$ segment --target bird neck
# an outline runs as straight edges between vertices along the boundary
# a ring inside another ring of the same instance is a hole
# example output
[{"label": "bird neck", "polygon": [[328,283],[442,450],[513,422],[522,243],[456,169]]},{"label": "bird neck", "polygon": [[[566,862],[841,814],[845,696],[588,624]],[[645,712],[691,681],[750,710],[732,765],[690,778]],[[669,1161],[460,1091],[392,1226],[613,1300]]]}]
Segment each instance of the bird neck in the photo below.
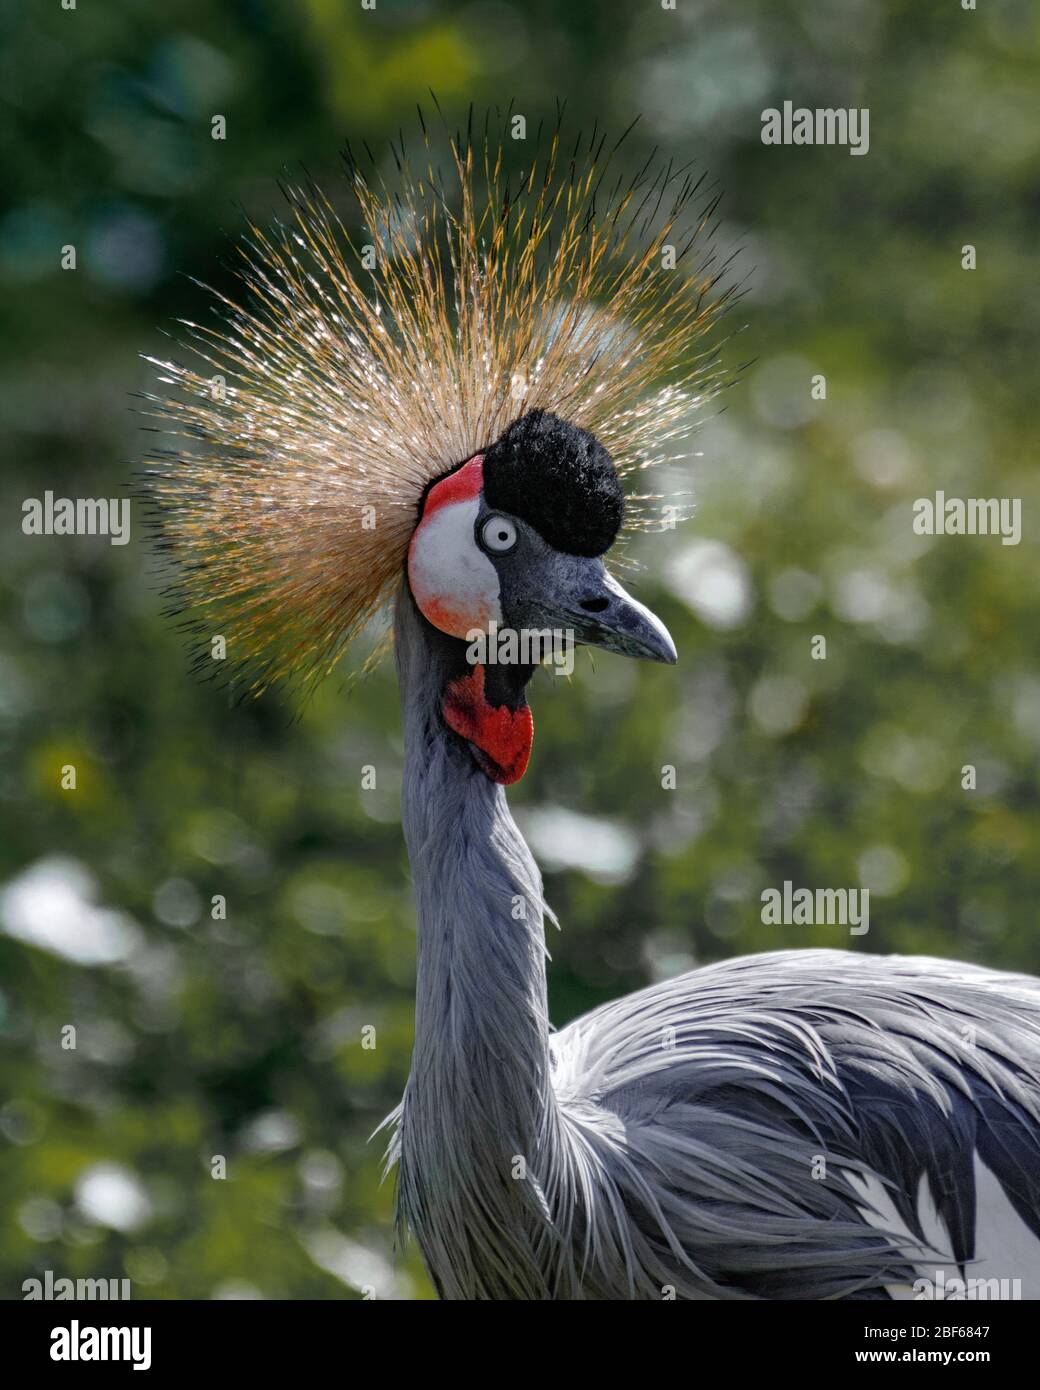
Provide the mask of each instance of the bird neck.
[{"label": "bird neck", "polygon": [[[453,639],[443,640],[424,619],[403,586],[396,613],[395,638],[404,723],[405,751],[403,825],[413,876],[418,918],[417,1006],[414,1074],[447,1074],[500,1088],[505,1067],[517,1096],[544,1085],[548,1042],[542,883],[537,866],[510,813],[503,790],[481,772],[463,741],[446,727],[440,710],[444,689],[455,674]],[[505,1104],[510,1096],[479,1095],[472,1097],[483,1106]]]},{"label": "bird neck", "polygon": [[499,1226],[497,1259],[502,1259],[503,1223],[525,1249],[511,1252],[514,1262],[528,1258],[541,1200],[536,1183],[521,1180],[524,1172],[538,1173],[538,1153],[555,1127],[549,1065],[542,884],[538,869],[508,810],[503,789],[479,770],[468,748],[443,722],[440,700],[457,656],[418,612],[405,585],[401,588],[395,616],[395,640],[405,734],[403,825],[414,881],[418,921],[416,1031],[412,1067],[402,1110],[400,1141],[402,1207],[433,1267],[441,1264],[432,1248],[466,1236],[472,1268],[473,1223]]}]

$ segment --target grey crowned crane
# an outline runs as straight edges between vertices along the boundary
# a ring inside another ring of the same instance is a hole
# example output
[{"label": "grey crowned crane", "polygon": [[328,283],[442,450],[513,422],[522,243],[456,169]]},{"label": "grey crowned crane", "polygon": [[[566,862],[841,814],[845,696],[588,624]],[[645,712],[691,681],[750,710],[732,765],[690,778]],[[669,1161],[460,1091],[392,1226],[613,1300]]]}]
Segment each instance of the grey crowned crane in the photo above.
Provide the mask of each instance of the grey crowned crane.
[{"label": "grey crowned crane", "polygon": [[401,1224],[416,1237],[439,1294],[450,1299],[893,1298],[962,1287],[1040,1298],[1040,980],[945,961],[832,951],[784,951],[711,965],[609,1004],[553,1033],[547,1009],[542,878],[509,812],[504,788],[523,775],[532,745],[531,659],[491,660],[477,638],[554,631],[621,655],[676,662],[669,633],[604,567],[618,534],[652,521],[652,504],[622,486],[636,470],[660,460],[720,382],[707,341],[728,296],[698,236],[715,207],[684,171],[652,160],[630,180],[617,178],[602,136],[565,145],[558,125],[518,176],[507,173],[509,136],[431,136],[423,124],[418,169],[401,144],[390,186],[347,155],[359,240],[317,188],[287,189],[290,216],[271,233],[252,226],[240,259],[241,296],[219,292],[216,324],[186,326],[198,364],[162,361],[155,410],[177,442],[152,456],[145,485],[162,546],[175,566],[175,601],[204,643],[223,633],[243,690],[322,677],[372,615],[390,605],[404,729],[403,822],[419,918],[416,1029],[411,1074],[392,1125]]}]

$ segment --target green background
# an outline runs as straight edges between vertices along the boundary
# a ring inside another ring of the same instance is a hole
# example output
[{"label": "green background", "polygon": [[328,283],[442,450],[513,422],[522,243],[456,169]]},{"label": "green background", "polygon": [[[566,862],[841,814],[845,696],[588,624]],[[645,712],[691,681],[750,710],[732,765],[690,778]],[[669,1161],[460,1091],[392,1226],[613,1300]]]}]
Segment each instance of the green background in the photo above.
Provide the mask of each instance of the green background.
[{"label": "green background", "polygon": [[[262,221],[277,212],[283,168],[334,182],[342,139],[363,136],[379,151],[432,86],[448,109],[510,100],[534,122],[565,95],[572,116],[622,127],[642,111],[630,158],[655,145],[706,170],[724,192],[719,248],[749,285],[728,321],[727,366],[751,365],[707,417],[677,482],[697,491],[693,522],[643,547],[639,593],[668,622],[681,656],[672,670],[583,655],[569,684],[538,676],[531,693],[537,728],[532,770],[510,798],[539,855],[563,932],[551,936],[550,997],[554,1023],[688,965],[764,948],[820,945],[933,953],[1037,972],[1040,697],[1036,471],[1038,280],[1037,10],[1024,0],[789,3],[776,0],[525,2],[297,0],[162,4],[3,0],[0,68],[3,633],[0,648],[0,1027],[0,1296],[17,1297],[31,1274],[131,1277],[135,1297],[236,1297],[428,1297],[415,1252],[393,1259],[390,1183],[380,1186],[380,1142],[367,1137],[400,1096],[410,1058],[415,946],[408,870],[399,830],[400,731],[390,663],[351,690],[334,677],[303,712],[264,702],[241,710],[187,676],[179,638],[161,617],[144,543],[22,535],[21,504],[29,496],[115,497],[145,448],[132,396],[150,383],[139,353],[163,351],[171,321],[203,302],[188,275],[212,278],[245,209]],[[804,106],[870,107],[870,153],[761,145],[760,112],[789,98]],[[761,924],[759,894],[783,883],[871,889],[870,934]],[[914,536],[912,502],[941,488],[952,496],[1022,498],[1023,539]],[[210,139],[212,114],[227,116],[227,140]],[[77,246],[78,269],[58,268],[64,244]],[[809,398],[812,374],[825,374],[827,400]],[[61,790],[60,768],[77,766],[77,790]],[[377,790],[361,792],[363,765],[377,767]],[[961,269],[961,247],[977,247],[977,270]],[[227,1180],[211,1178],[212,1155],[227,1157]],[[676,766],[677,789],[661,790],[663,765]],[[826,661],[809,656],[815,634],[827,638]],[[226,897],[227,920],[211,919],[213,895]],[[977,767],[977,789],[961,788],[963,765]]]}]

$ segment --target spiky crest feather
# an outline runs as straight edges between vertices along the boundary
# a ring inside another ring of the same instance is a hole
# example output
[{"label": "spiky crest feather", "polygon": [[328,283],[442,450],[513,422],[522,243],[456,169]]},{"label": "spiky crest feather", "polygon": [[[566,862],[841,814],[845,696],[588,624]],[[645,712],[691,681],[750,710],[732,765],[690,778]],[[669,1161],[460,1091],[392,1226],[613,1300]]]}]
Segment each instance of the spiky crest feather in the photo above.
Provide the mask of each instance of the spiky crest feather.
[{"label": "spiky crest feather", "polygon": [[[709,233],[718,198],[708,195],[693,215],[702,182],[652,155],[632,178],[615,171],[626,132],[609,151],[597,130],[565,147],[562,111],[521,172],[509,174],[508,111],[500,134],[474,138],[472,113],[465,133],[432,132],[419,111],[419,156],[413,161],[401,136],[392,184],[346,151],[346,166],[360,238],[315,185],[284,188],[291,215],[268,233],[253,223],[238,249],[242,302],[214,289],[217,326],[181,321],[200,366],[150,358],[170,393],[147,395],[164,432],[178,441],[151,454],[141,489],[162,548],[175,565],[169,595],[198,641],[196,668],[235,673],[245,695],[287,678],[306,684],[325,674],[390,594],[400,570],[423,490],[434,479],[496,439],[510,422],[534,407],[552,410],[597,435],[624,476],[659,461],[691,425],[691,413],[722,383],[713,352],[697,345],[728,299],[709,247],[696,266],[688,264],[697,233]],[[218,632],[228,639],[227,663],[210,660],[210,637]],[[628,529],[649,523],[638,498],[629,498]],[[677,271],[661,269],[667,246],[674,246]],[[365,246],[375,251],[374,270],[362,269]]]}]

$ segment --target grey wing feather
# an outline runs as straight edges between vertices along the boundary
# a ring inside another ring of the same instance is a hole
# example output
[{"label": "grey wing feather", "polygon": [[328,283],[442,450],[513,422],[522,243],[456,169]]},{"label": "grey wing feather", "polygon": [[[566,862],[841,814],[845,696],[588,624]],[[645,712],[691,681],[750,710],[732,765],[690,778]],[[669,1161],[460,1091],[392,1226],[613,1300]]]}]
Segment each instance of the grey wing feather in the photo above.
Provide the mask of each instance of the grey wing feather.
[{"label": "grey wing feather", "polygon": [[[571,1137],[570,1153],[585,1156],[583,1182],[625,1206],[629,1228],[619,1252],[633,1293],[648,1296],[670,1282],[680,1297],[881,1297],[913,1275],[912,1252],[928,1245],[917,1198],[925,1180],[949,1244],[934,1255],[964,1267],[973,1259],[976,1240],[975,1155],[995,1174],[1019,1218],[1040,1239],[1040,981],[929,958],[875,957],[835,951],[795,951],[737,959],[689,973],[597,1009],[554,1036],[553,1086]],[[905,1229],[902,1234],[880,1230],[864,1217],[863,1183],[882,1183]],[[584,1234],[585,1282],[594,1289],[608,1222]],[[584,1210],[604,1210],[604,1199]]]}]

